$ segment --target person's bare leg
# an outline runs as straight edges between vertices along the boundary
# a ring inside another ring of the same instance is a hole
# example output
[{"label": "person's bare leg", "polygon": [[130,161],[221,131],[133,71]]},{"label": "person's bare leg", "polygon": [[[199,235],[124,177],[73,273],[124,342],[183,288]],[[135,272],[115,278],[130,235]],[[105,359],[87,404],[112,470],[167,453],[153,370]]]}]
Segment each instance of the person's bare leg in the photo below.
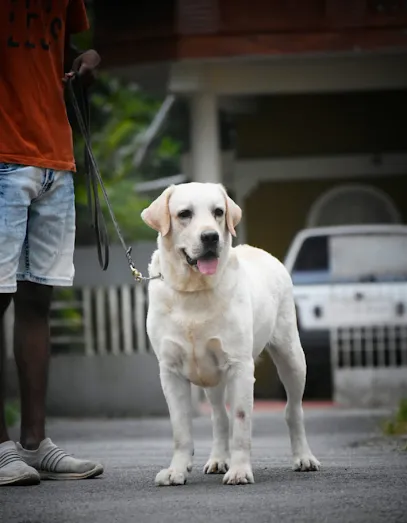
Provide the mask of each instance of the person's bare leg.
[{"label": "person's bare leg", "polygon": [[3,345],[3,330],[2,328],[4,315],[11,301],[12,295],[10,294],[0,293],[0,444],[4,442],[9,440],[9,436],[7,430],[5,418],[5,377],[6,379],[5,370],[5,358],[6,360],[5,348]]},{"label": "person's bare leg", "polygon": [[0,489],[2,486],[21,485],[37,485],[40,481],[40,477],[37,471],[26,463],[17,452],[16,443],[10,441],[6,426],[5,415],[5,370],[6,359],[5,348],[3,344],[4,340],[2,329],[2,320],[12,298],[11,294],[0,293],[0,390]]},{"label": "person's bare leg", "polygon": [[53,443],[50,439],[45,437],[45,410],[48,370],[50,351],[49,314],[53,287],[26,282],[19,282],[14,300],[15,304],[15,356],[19,375],[21,402],[21,431],[20,442],[16,443],[17,451],[24,462],[38,471],[42,479],[82,479],[95,477],[103,473],[103,466],[95,462],[77,459],[67,454]]},{"label": "person's bare leg", "polygon": [[53,287],[29,282],[18,282],[17,292],[14,296],[15,312],[15,328],[14,332],[15,356],[19,378],[21,402],[21,432],[20,441],[23,447],[30,450],[37,449],[41,441],[45,439],[45,409],[49,356],[49,314]]}]

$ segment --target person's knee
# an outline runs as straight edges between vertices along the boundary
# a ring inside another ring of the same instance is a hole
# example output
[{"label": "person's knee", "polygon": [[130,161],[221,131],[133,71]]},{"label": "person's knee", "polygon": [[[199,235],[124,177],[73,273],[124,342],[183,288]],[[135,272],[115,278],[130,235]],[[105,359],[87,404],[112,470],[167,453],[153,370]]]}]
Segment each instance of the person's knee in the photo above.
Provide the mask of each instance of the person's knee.
[{"label": "person's knee", "polygon": [[53,287],[30,282],[18,282],[17,291],[14,296],[14,300],[16,315],[28,317],[33,316],[48,317],[50,309],[52,296]]}]

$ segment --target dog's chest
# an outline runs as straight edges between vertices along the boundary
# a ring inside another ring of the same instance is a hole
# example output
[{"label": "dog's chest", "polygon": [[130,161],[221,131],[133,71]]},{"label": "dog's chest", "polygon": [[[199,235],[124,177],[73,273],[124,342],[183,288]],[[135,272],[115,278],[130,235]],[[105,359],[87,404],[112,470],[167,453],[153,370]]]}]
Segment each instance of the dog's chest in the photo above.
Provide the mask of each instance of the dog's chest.
[{"label": "dog's chest", "polygon": [[161,356],[168,364],[194,384],[203,387],[212,387],[218,385],[228,367],[228,359],[222,339],[222,320],[217,311],[217,307],[209,301],[202,303],[197,303],[182,301],[172,305],[167,312],[166,324],[168,328],[164,334],[164,342],[162,346]]},{"label": "dog's chest", "polygon": [[183,356],[181,357],[182,365],[181,370],[184,376],[197,386],[206,387],[212,387],[218,385],[228,367],[227,356],[223,350],[220,338],[211,338],[204,340],[197,338],[191,333],[187,342],[183,346]]}]

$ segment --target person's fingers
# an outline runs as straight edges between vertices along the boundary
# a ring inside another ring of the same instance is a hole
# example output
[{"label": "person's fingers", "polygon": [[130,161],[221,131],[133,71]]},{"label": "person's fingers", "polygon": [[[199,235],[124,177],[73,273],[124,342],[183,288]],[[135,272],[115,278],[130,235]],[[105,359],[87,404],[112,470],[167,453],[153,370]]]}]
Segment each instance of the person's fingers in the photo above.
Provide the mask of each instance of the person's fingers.
[{"label": "person's fingers", "polygon": [[73,71],[69,71],[71,72],[65,73],[63,80],[62,78],[62,81],[66,83],[68,80],[74,77],[76,73]]}]

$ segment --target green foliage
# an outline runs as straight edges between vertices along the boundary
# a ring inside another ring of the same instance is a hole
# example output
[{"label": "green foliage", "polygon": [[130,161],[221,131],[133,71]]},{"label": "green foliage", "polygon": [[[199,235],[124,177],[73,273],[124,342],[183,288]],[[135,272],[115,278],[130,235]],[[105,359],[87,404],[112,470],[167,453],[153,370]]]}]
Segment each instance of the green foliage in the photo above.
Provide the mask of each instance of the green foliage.
[{"label": "green foliage", "polygon": [[407,422],[407,398],[401,400],[399,406],[396,418],[399,423]]},{"label": "green foliage", "polygon": [[390,436],[401,435],[407,434],[407,399],[402,399],[399,404],[398,410],[393,418],[385,421],[383,428],[385,434]]},{"label": "green foliage", "polygon": [[53,299],[53,305],[50,316],[52,335],[58,337],[60,336],[71,339],[69,343],[53,343],[52,350],[52,354],[77,353],[82,353],[83,349],[83,337],[84,333],[83,314],[83,310],[80,304],[83,297],[81,289],[69,287],[57,287],[54,292]]},{"label": "green foliage", "polygon": [[130,175],[134,181],[138,180],[177,173],[180,150],[180,145],[168,135],[162,135],[156,140],[144,167],[138,173],[134,167],[134,159],[146,129],[161,106],[162,100],[150,96],[142,92],[133,84],[125,84],[116,78],[104,74],[99,77],[97,88],[93,93],[91,99],[93,116],[95,116],[92,141],[95,155],[104,169],[106,179],[122,179]]},{"label": "green foliage", "polygon": [[[163,102],[142,92],[133,84],[127,84],[105,73],[99,77],[90,97],[91,109],[92,146],[96,159],[117,219],[127,239],[153,239],[156,235],[141,222],[140,212],[150,202],[135,193],[135,184],[143,180],[178,174],[181,149],[180,142],[164,128],[163,132],[157,136],[148,153],[141,169],[135,169],[134,160],[145,132]],[[88,221],[88,215],[83,212],[87,202],[86,190],[84,177],[83,150],[83,140],[75,124],[72,107],[69,112],[74,131],[75,149],[78,172],[76,179],[76,197],[79,210],[79,227],[83,218]],[[106,219],[111,237],[114,238],[114,232],[107,213]],[[79,243],[88,243],[89,237],[78,234]]]},{"label": "green foliage", "polygon": [[20,415],[19,403],[16,401],[6,401],[5,406],[5,414],[6,426],[8,427],[12,427],[19,421]]}]

